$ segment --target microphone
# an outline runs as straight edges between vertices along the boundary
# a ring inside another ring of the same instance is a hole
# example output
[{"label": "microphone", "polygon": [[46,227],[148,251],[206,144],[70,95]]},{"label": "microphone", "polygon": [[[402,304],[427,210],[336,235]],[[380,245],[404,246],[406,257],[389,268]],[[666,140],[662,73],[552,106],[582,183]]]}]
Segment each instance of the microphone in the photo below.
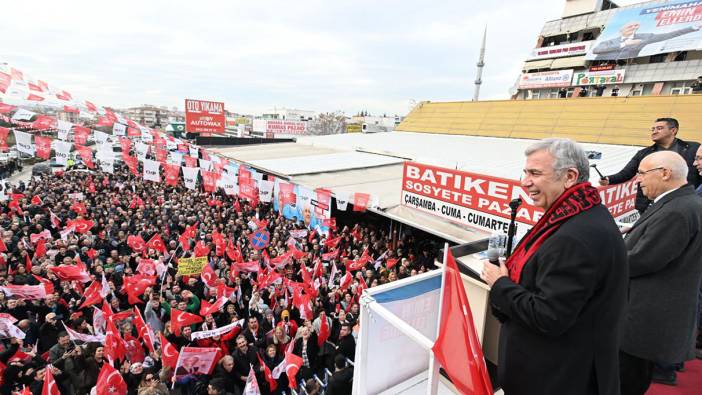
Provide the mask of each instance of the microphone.
[{"label": "microphone", "polygon": [[500,256],[499,249],[495,248],[489,248],[486,253],[488,261],[492,264],[498,266],[500,266],[499,258]]},{"label": "microphone", "polygon": [[606,177],[601,173],[597,167],[597,164],[591,164],[590,167],[594,168],[596,172],[597,172],[600,177],[600,179],[606,179]]}]

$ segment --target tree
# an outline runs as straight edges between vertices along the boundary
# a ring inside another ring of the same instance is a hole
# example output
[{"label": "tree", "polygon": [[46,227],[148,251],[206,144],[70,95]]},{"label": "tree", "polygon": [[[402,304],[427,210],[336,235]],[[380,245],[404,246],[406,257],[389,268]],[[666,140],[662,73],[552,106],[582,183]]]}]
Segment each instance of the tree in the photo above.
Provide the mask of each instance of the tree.
[{"label": "tree", "polygon": [[320,113],[317,118],[308,122],[307,130],[312,135],[324,135],[339,134],[345,132],[346,122],[346,117],[340,112],[331,112],[327,113]]}]

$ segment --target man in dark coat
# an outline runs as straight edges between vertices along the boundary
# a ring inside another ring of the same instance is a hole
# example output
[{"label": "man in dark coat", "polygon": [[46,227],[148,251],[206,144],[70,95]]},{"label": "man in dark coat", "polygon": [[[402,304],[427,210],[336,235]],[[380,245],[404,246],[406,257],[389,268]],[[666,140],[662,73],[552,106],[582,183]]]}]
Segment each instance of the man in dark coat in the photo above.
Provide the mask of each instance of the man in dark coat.
[{"label": "man in dark coat", "polygon": [[589,164],[583,150],[573,141],[565,139],[546,139],[528,147],[522,186],[527,189],[534,205],[547,211],[542,218],[521,241],[508,261],[497,266],[486,262],[481,277],[491,286],[490,299],[494,314],[502,321],[499,346],[498,380],[507,394],[619,394],[618,345],[621,319],[625,305],[627,272],[625,246],[616,224],[608,211],[602,204],[597,190],[589,184]]},{"label": "man in dark coat", "polygon": [[351,395],[352,391],[353,375],[353,367],[346,367],[346,358],[342,355],[337,355],[334,362],[335,366],[335,370],[329,380],[326,392],[327,395]]},{"label": "man in dark coat", "polygon": [[687,165],[684,159],[674,152],[657,152],[646,157],[639,166],[637,179],[644,194],[655,202],[634,225],[625,238],[629,261],[629,299],[621,346],[622,356],[622,394],[644,394],[651,381],[653,364],[668,368],[660,378],[675,382],[675,370],[673,365],[694,358],[695,332],[699,286],[702,279],[702,200],[696,195],[693,187],[687,184]]},{"label": "man in dark coat", "polygon": [[[638,151],[634,156],[621,171],[615,174],[607,176],[600,180],[600,185],[611,185],[623,183],[628,181],[634,177],[641,161],[647,156],[655,152],[668,150],[676,152],[684,158],[689,168],[687,181],[695,187],[698,187],[702,182],[702,177],[694,168],[693,164],[695,155],[700,145],[698,142],[688,142],[677,138],[677,133],[679,129],[679,124],[677,120],[673,118],[657,118],[651,130],[651,138],[654,144]],[[635,206],[640,213],[644,212],[650,204],[650,200],[643,195],[642,190],[638,188]]]}]

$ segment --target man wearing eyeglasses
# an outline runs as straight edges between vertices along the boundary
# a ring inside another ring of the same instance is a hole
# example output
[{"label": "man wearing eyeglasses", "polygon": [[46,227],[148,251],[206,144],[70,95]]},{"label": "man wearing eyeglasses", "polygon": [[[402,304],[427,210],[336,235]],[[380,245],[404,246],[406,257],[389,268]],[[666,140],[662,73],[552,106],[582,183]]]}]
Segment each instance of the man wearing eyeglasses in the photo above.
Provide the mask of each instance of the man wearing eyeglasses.
[{"label": "man wearing eyeglasses", "polygon": [[[657,118],[651,130],[651,140],[655,143],[639,151],[634,156],[620,172],[605,177],[600,180],[600,186],[620,184],[628,181],[634,177],[639,166],[642,160],[649,155],[655,152],[666,151],[672,151],[677,153],[684,158],[689,170],[688,172],[687,181],[696,188],[702,183],[702,177],[698,171],[695,171],[693,164],[695,155],[701,145],[697,142],[688,142],[677,138],[677,133],[679,129],[679,124],[677,120],[673,118]],[[638,211],[642,213],[647,209],[651,202],[643,193],[639,187],[637,194],[635,206]]]},{"label": "man wearing eyeglasses", "polygon": [[645,393],[651,381],[675,385],[675,366],[694,357],[694,345],[699,286],[702,278],[702,266],[699,261],[702,254],[702,201],[688,182],[688,164],[679,154],[670,151],[654,152],[645,157],[638,166],[636,179],[644,195],[654,202],[633,226],[625,238],[629,269],[629,297],[620,352],[621,395]]}]

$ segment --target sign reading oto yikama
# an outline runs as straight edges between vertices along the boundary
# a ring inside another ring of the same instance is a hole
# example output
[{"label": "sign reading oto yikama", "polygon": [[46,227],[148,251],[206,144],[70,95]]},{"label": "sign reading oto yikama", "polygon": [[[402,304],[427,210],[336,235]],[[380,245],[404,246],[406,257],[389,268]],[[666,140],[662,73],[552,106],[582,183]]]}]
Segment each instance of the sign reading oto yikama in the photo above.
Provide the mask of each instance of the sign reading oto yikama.
[{"label": "sign reading oto yikama", "polygon": [[199,100],[185,99],[185,105],[186,127],[187,132],[194,133],[224,133],[226,120],[224,110],[224,103]]},{"label": "sign reading oto yikama", "polygon": [[[523,201],[517,212],[516,221],[522,226],[531,227],[542,217],[543,210],[535,206],[527,191],[521,186],[519,181],[410,162],[405,162],[403,176],[401,201],[403,205],[436,215],[461,224],[493,231],[507,231],[511,210],[508,202],[520,197]],[[615,219],[621,219],[636,212],[634,205],[636,193],[636,185],[633,180],[626,183],[600,188],[600,192],[603,202]]]}]

